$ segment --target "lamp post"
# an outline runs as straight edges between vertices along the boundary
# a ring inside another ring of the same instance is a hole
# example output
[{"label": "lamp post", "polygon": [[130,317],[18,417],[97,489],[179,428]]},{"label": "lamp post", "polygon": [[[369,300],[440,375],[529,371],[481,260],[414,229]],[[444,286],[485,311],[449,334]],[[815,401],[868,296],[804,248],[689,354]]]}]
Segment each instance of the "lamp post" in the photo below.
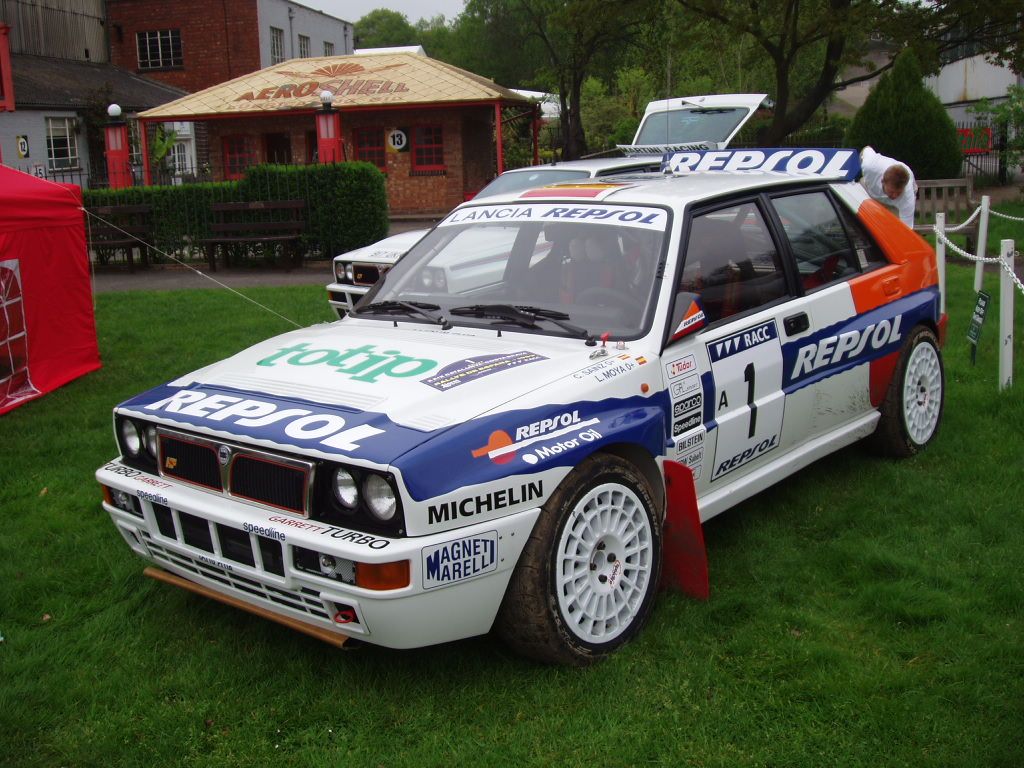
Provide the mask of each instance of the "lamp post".
[{"label": "lamp post", "polygon": [[324,89],[319,95],[323,107],[316,115],[318,158],[320,163],[331,163],[340,162],[344,159],[342,155],[341,121],[340,114],[332,108],[334,94],[329,90]]},{"label": "lamp post", "polygon": [[110,119],[104,129],[105,143],[105,151],[108,174],[109,188],[118,189],[132,186],[132,175],[130,166],[128,129],[126,121],[121,119],[122,110],[118,104],[111,104],[106,111]]}]

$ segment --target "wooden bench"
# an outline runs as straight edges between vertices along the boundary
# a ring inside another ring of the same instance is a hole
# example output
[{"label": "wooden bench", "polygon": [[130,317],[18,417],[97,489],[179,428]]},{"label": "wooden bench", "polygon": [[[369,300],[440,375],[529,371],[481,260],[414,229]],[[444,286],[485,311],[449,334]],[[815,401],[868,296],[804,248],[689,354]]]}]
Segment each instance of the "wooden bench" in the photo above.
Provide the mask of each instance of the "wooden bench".
[{"label": "wooden bench", "polygon": [[95,206],[87,209],[88,213],[95,215],[88,218],[89,248],[97,252],[97,256],[104,264],[110,252],[124,251],[129,271],[134,272],[134,252],[138,250],[142,266],[149,266],[148,253],[153,234],[151,214],[153,209],[148,204],[127,205]]},{"label": "wooden bench", "polygon": [[210,206],[213,219],[210,225],[210,236],[202,239],[210,269],[216,272],[216,248],[222,246],[224,265],[230,266],[229,249],[224,246],[261,244],[266,247],[275,248],[280,244],[289,255],[291,265],[297,266],[301,260],[299,245],[305,226],[303,214],[306,204],[304,200],[264,201],[215,203]]},{"label": "wooden bench", "polygon": [[[973,179],[968,177],[959,179],[917,180],[917,199],[914,230],[923,235],[932,233],[936,214],[943,211],[946,215],[946,228],[956,226],[971,216],[978,204],[973,198]],[[979,220],[975,219],[971,224],[957,233],[967,236],[967,251],[973,251],[977,240]]]}]

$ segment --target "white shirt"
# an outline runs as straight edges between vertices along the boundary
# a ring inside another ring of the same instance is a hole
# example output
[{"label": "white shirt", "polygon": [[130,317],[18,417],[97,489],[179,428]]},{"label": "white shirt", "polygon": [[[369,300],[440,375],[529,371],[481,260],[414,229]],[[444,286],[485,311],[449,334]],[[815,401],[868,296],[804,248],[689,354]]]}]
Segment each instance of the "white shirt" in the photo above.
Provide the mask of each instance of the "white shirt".
[{"label": "white shirt", "polygon": [[[901,221],[911,228],[914,226],[914,213],[916,205],[916,185],[913,173],[909,167],[892,158],[879,154],[871,146],[867,146],[861,151],[862,184],[871,198],[896,211]],[[894,164],[906,168],[909,174],[909,180],[902,194],[894,200],[889,198],[885,193],[882,186],[882,179],[885,171]]]}]

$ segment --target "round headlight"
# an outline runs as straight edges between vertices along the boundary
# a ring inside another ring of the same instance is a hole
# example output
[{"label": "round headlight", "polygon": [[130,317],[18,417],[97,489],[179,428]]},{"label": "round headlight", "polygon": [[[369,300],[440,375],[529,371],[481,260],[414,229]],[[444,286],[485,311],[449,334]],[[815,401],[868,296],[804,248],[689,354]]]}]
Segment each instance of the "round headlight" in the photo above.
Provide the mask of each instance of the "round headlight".
[{"label": "round headlight", "polygon": [[334,264],[335,277],[337,282],[342,282],[345,277],[345,266],[342,262],[338,262]]},{"label": "round headlight", "polygon": [[350,263],[345,265],[345,276],[349,282],[354,282],[354,266]]},{"label": "round headlight", "polygon": [[142,447],[142,439],[137,425],[129,419],[124,419],[121,423],[121,434],[125,448],[130,456],[134,457],[138,456]]},{"label": "round headlight", "polygon": [[343,506],[349,509],[353,509],[357,505],[358,499],[358,489],[355,479],[349,471],[343,468],[339,468],[334,472],[333,479],[333,491],[336,499]]},{"label": "round headlight", "polygon": [[394,516],[397,509],[397,501],[393,490],[387,481],[380,475],[371,474],[367,478],[363,487],[367,505],[374,517],[383,522],[390,521]]},{"label": "round headlight", "polygon": [[157,459],[158,457],[158,440],[156,427],[152,425],[147,425],[144,430],[145,444],[146,449],[152,458]]}]

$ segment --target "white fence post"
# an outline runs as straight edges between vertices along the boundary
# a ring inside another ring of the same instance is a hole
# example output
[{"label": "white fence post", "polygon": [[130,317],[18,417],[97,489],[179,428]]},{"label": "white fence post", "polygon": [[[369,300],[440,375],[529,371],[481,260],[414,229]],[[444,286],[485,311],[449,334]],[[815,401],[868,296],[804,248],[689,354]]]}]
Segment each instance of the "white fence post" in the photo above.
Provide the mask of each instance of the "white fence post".
[{"label": "white fence post", "polygon": [[1014,307],[1014,283],[1011,276],[1015,271],[1014,254],[1014,240],[1004,239],[1001,243],[1000,297],[999,301],[1000,317],[999,390],[1003,391],[1012,385],[1013,364],[1013,329]]},{"label": "white fence post", "polygon": [[935,219],[935,226],[937,231],[936,238],[936,257],[938,273],[940,296],[940,314],[946,314],[946,249],[944,237],[945,233],[945,212],[937,212]]},{"label": "white fence post", "polygon": [[978,240],[976,250],[976,254],[979,260],[976,264],[974,283],[974,292],[976,293],[982,289],[984,264],[980,259],[984,259],[988,233],[988,227],[990,211],[990,197],[986,195],[982,197],[980,219],[978,233]]}]

